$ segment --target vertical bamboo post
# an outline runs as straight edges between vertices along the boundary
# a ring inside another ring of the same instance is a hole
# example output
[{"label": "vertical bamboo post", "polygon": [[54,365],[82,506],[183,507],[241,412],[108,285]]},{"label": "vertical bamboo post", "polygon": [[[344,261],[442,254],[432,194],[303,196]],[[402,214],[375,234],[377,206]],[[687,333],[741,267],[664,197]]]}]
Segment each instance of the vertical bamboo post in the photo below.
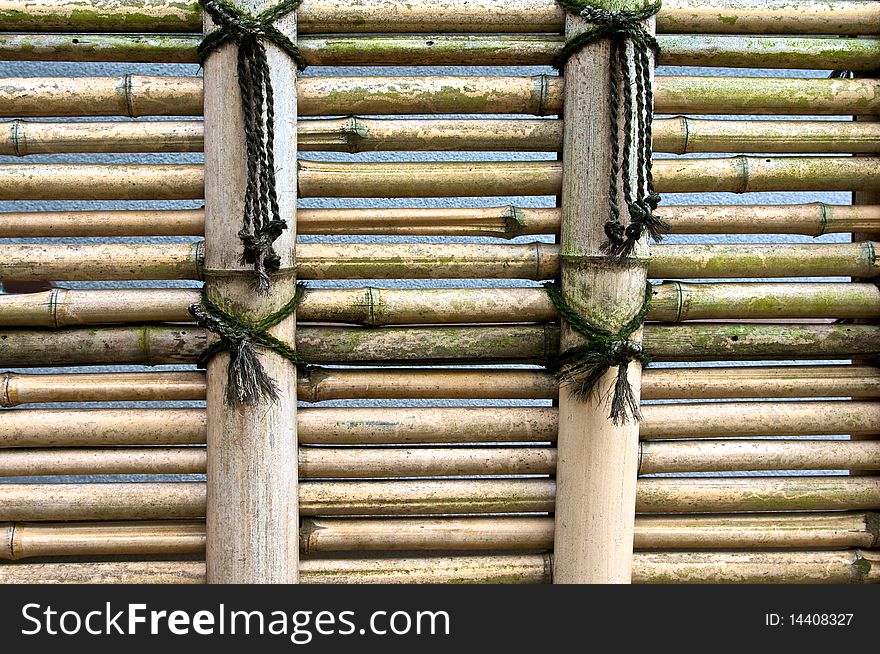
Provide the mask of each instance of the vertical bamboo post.
[{"label": "vertical bamboo post", "polygon": [[[880,192],[874,191],[864,191],[860,192],[853,192],[851,203],[854,205],[873,205],[880,204]],[[857,232],[852,235],[852,241],[854,242],[875,240],[880,234],[873,232]],[[875,122],[880,121],[880,115],[869,115],[867,116],[855,116],[853,120],[861,122],[865,121],[870,122]],[[880,433],[866,436],[856,435],[849,436],[853,440],[875,440],[880,437]],[[860,75],[857,74],[856,77],[868,77],[875,78],[880,77],[880,69]],[[877,471],[856,471],[851,470],[849,474],[856,475],[877,475]],[[863,360],[857,359],[852,363],[859,363],[872,365],[876,365],[874,360]],[[854,278],[853,281],[860,281],[860,278]]]},{"label": "vertical bamboo post", "polygon": [[[554,569],[554,583],[630,583],[632,558],[638,454],[639,425],[635,420],[616,427],[609,418],[609,398],[614,389],[615,369],[610,370],[599,383],[594,394],[586,403],[573,398],[563,385],[560,391]],[[562,260],[561,287],[567,302],[593,324],[616,330],[640,310],[647,277],[645,245],[641,245],[632,261],[622,264],[610,263],[599,249],[605,238],[603,227],[609,212],[608,182],[610,171],[609,129],[609,42],[603,39],[584,48],[567,62],[565,79],[561,247]],[[637,399],[640,395],[641,365],[634,362],[629,366],[629,378]],[[613,10],[640,8],[633,0],[604,0],[599,6]],[[567,17],[565,34],[569,37],[589,27],[582,18]],[[561,351],[579,343],[579,336],[565,324],[561,334]],[[641,329],[632,338],[641,341]]]},{"label": "vertical bamboo post", "polygon": [[[264,350],[258,354],[267,373],[278,383],[279,401],[231,408],[225,402],[229,353],[221,353],[212,359],[207,368],[207,583],[296,583],[298,579],[298,528],[296,402],[296,367],[275,352]],[[235,45],[228,44],[211,54],[204,65],[205,167],[205,264],[207,289],[211,298],[257,319],[279,308],[294,292],[295,280],[291,274],[278,276],[266,297],[252,290],[253,269],[240,263],[241,243],[238,236],[246,187],[246,152]],[[274,244],[282,260],[282,270],[293,270],[295,234],[297,137],[296,68],[288,55],[266,42],[268,61],[275,93],[275,149],[278,202],[289,227]],[[270,331],[274,336],[290,343],[294,342],[296,319],[292,315]],[[295,42],[297,17],[292,13],[274,23]],[[236,0],[235,4],[253,14],[271,4],[260,0]],[[213,28],[206,16],[206,32]]]}]

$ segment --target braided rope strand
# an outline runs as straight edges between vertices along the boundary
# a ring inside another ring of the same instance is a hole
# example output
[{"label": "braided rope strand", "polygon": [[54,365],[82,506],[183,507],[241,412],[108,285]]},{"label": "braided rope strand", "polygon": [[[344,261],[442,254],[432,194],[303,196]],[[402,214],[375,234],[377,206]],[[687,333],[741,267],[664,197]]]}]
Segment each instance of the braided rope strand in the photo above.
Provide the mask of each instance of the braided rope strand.
[{"label": "braided rope strand", "polygon": [[[556,0],[566,11],[591,23],[592,27],[567,39],[553,66],[562,71],[568,60],[586,46],[603,39],[610,39],[609,74],[610,110],[609,115],[609,135],[611,143],[611,167],[609,179],[609,216],[604,226],[606,238],[600,249],[614,259],[621,260],[632,256],[641,238],[646,234],[659,241],[669,226],[655,213],[661,197],[654,190],[652,168],[652,142],[653,92],[651,86],[651,55],[659,56],[659,46],[654,36],[643,27],[642,22],[657,13],[662,5],[658,0],[638,10],[611,11],[590,5],[586,0]],[[622,177],[622,195],[629,223],[625,229],[621,223],[620,193],[617,181],[618,174]],[[630,153],[633,147],[633,133],[635,133],[636,171],[635,188],[630,175]],[[623,103],[623,136],[620,135],[619,106]],[[628,62],[631,49],[633,66]]]},{"label": "braided rope strand", "polygon": [[543,286],[562,318],[579,334],[584,337],[585,342],[564,351],[549,361],[547,368],[555,375],[558,383],[567,385],[576,400],[585,401],[594,394],[599,380],[611,369],[617,367],[617,374],[610,405],[609,417],[615,425],[626,424],[631,417],[637,421],[641,419],[639,404],[628,378],[628,365],[635,360],[646,366],[651,361],[639,343],[631,339],[632,335],[645,323],[653,293],[653,286],[647,283],[641,309],[616,332],[595,326],[576,312],[566,300],[558,284],[549,282]]},{"label": "braided rope strand", "polygon": [[275,21],[300,7],[301,0],[284,0],[256,15],[248,14],[227,0],[199,0],[200,4],[216,25],[216,29],[206,35],[198,47],[199,59],[203,66],[210,53],[230,41],[237,46],[237,74],[243,112],[246,149],[247,180],[239,236],[243,246],[241,262],[253,266],[256,276],[256,288],[262,294],[268,293],[272,273],[280,270],[281,258],[274,249],[274,243],[288,226],[281,216],[277,195],[274,147],[274,95],[265,42],[271,42],[291,58],[300,72],[306,68],[306,63],[296,45],[274,25]]},{"label": "braided rope strand", "polygon": [[212,301],[203,287],[200,302],[189,305],[189,312],[198,324],[220,338],[200,355],[198,362],[199,368],[206,368],[209,360],[220,352],[229,351],[231,355],[227,369],[228,379],[225,399],[229,405],[254,405],[265,399],[278,401],[278,388],[276,383],[266,372],[260,361],[256,351],[257,347],[274,351],[298,366],[305,365],[295,348],[268,333],[269,329],[296,312],[306,291],[303,283],[298,283],[293,297],[276,311],[257,321],[252,321],[225,308]]}]

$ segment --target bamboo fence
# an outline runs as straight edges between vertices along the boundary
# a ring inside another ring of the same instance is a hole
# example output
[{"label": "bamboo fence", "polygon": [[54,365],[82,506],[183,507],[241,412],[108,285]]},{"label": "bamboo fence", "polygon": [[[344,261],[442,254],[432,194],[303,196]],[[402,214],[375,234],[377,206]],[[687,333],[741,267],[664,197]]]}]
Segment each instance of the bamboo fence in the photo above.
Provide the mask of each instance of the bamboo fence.
[{"label": "bamboo fence", "polygon": [[[240,280],[238,224],[246,179],[240,119],[225,110],[239,103],[231,46],[211,56],[200,78],[171,67],[152,75],[49,77],[35,67],[0,83],[0,156],[21,158],[0,164],[0,201],[31,203],[0,213],[0,348],[0,498],[0,583],[181,583],[279,581],[310,583],[539,583],[592,580],[643,583],[880,583],[880,399],[877,237],[880,232],[880,2],[666,0],[655,22],[663,65],[682,67],[653,81],[653,174],[664,201],[657,211],[680,241],[640,247],[632,266],[578,266],[574,258],[599,254],[608,166],[604,43],[576,55],[563,74],[450,75],[450,70],[302,75],[271,46],[268,54],[276,91],[276,156],[284,259],[272,295],[260,297]],[[313,66],[547,66],[579,25],[554,0],[306,1],[281,26]],[[205,26],[195,0],[0,0],[0,61],[192,64]],[[578,405],[543,366],[574,339],[538,281],[557,280],[594,310],[621,318],[647,276],[655,285],[641,340],[654,365],[630,376],[641,398],[641,422],[613,428],[602,396]],[[297,369],[270,351],[259,354],[284,391],[276,405],[238,411],[224,408],[225,361],[192,367],[215,338],[188,313],[206,278],[212,295],[247,315],[265,313],[287,302],[296,278],[310,282],[296,314],[274,329],[310,364]],[[755,195],[732,201],[726,194],[800,191],[821,202],[772,205]],[[754,76],[754,68],[853,71],[851,76]],[[759,235],[759,242],[699,242],[698,236]],[[689,75],[689,66],[738,68],[720,76]],[[168,366],[173,368],[101,370],[98,366]],[[707,205],[676,194],[715,194]],[[442,237],[519,239],[507,244]],[[49,163],[34,163],[34,155],[63,155]],[[852,191],[852,205],[827,196]],[[777,239],[776,234],[844,238]],[[363,198],[395,200],[373,208]]]}]

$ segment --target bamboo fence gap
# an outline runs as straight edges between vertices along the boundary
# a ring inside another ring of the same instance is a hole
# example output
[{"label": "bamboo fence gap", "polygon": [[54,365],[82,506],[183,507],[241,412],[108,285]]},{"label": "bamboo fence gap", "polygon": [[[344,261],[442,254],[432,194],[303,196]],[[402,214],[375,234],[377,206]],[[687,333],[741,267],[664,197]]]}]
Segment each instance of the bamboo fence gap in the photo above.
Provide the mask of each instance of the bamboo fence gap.
[{"label": "bamboo fence gap", "polygon": [[[275,244],[281,265],[266,296],[254,291],[239,236],[250,170],[234,45],[225,46],[205,60],[204,77],[181,73],[212,24],[195,0],[0,0],[0,61],[20,62],[0,86],[0,230],[0,284],[40,289],[0,296],[0,583],[568,583],[880,583],[880,299],[876,235],[880,233],[880,3],[863,0],[667,0],[646,27],[657,32],[660,64],[678,68],[654,81],[653,170],[670,241],[640,246],[628,265],[611,264],[600,248],[609,201],[609,40],[598,40],[575,54],[561,74],[534,74],[533,67],[553,65],[568,38],[587,26],[553,0],[303,1],[296,12],[276,21],[316,72],[298,78],[291,57],[266,42],[274,101],[278,217],[288,224]],[[640,308],[647,279],[652,285],[646,323],[636,334],[652,364],[628,366],[642,420],[615,426],[603,394],[581,403],[547,368],[553,358],[581,340],[540,283],[553,280],[578,314],[614,330]],[[259,359],[281,390],[278,402],[242,407],[226,406],[228,352],[195,366],[218,338],[189,313],[204,283],[210,298],[251,320],[287,304],[300,280],[309,286],[294,313],[270,330],[308,363],[297,367],[270,348],[256,347]],[[58,76],[31,62],[92,62],[88,77]],[[791,69],[849,71],[854,75],[802,77]],[[640,8],[634,0],[599,0],[607,9]],[[269,0],[235,0],[247,12],[263,9]],[[145,475],[142,481],[79,478],[98,475]],[[376,66],[364,76],[334,66]],[[730,68],[725,76],[707,76],[709,67]],[[463,76],[449,67],[479,67]]]}]

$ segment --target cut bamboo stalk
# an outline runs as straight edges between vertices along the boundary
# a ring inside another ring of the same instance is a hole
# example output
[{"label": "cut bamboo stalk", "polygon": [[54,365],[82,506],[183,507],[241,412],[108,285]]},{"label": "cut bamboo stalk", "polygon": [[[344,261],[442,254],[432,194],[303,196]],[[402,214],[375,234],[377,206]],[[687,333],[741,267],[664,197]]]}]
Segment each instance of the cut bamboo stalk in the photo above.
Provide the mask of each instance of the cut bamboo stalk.
[{"label": "cut bamboo stalk", "polygon": [[[556,399],[557,386],[550,375],[536,370],[464,369],[343,369],[311,368],[298,376],[298,396],[301,401],[312,402],[342,399]],[[880,371],[874,366],[825,365],[821,366],[769,366],[690,368],[651,368],[643,372],[642,399],[745,398],[790,397],[830,397],[835,396],[865,398],[880,396]],[[195,372],[82,373],[29,374],[6,372],[0,378],[0,406],[64,402],[158,401],[200,400],[205,398],[205,375]]]},{"label": "cut bamboo stalk", "polygon": [[[414,77],[304,77],[296,85],[301,116],[319,116],[402,114],[513,114],[556,115],[562,108],[563,85],[561,77],[540,75],[532,77],[472,77],[456,76]],[[880,112],[880,79],[841,79],[666,76],[658,78],[655,85],[655,104],[658,114],[871,115]],[[0,92],[0,117],[123,116],[135,117],[152,115],[199,116],[202,110],[201,77],[156,77],[130,75],[119,78],[106,77],[48,78],[7,78]]]},{"label": "cut bamboo stalk", "polygon": [[[301,33],[396,32],[562,32],[565,13],[551,0],[505,0],[489,6],[461,0],[442,0],[426,6],[418,4],[402,5],[394,0],[377,0],[362,5],[338,0],[305,0],[298,11]],[[722,0],[697,4],[689,0],[667,0],[657,17],[658,31],[663,32],[729,33],[877,34],[880,11],[869,2],[847,0],[830,3],[810,0],[793,5],[786,0],[747,3]],[[0,5],[0,14],[10,29],[25,31],[166,32],[200,32],[201,9],[195,2],[178,3],[153,0],[125,5],[100,0],[89,2],[70,0],[63,2],[4,0]],[[84,7],[89,11],[76,11]]]},{"label": "cut bamboo stalk", "polygon": [[105,62],[171,63],[198,63],[197,49],[201,37],[178,34],[52,34],[9,33],[0,35],[0,60],[13,61],[50,61]]},{"label": "cut bamboo stalk", "polygon": [[[462,476],[550,475],[557,473],[557,450],[553,448],[512,446],[504,447],[306,447],[299,449],[299,477],[303,479],[363,479]],[[640,443],[638,451],[639,474],[663,474],[699,472],[821,470],[880,471],[880,441],[801,440],[718,440]],[[198,447],[116,447],[112,448],[8,448],[0,451],[0,477],[73,475],[160,474],[204,474],[206,469],[206,449]]]},{"label": "cut bamboo stalk", "polygon": [[[562,164],[554,161],[481,162],[333,162],[300,160],[298,164],[301,197],[429,197],[525,195],[557,195],[560,191],[562,180]],[[667,193],[692,192],[729,192],[740,193],[779,190],[872,190],[880,187],[880,158],[804,157],[785,157],[765,158],[738,156],[733,158],[661,159],[654,162],[654,173],[658,191]]]},{"label": "cut bamboo stalk", "polygon": [[641,443],[639,474],[667,474],[683,472],[707,472],[773,470],[880,470],[880,441],[788,440],[773,441],[763,440],[707,440],[696,442],[655,442]]},{"label": "cut bamboo stalk", "polygon": [[877,570],[878,554],[872,551],[849,550],[840,552],[798,552],[784,553],[734,552],[713,554],[697,552],[674,554],[644,552],[638,554],[635,558],[633,583],[686,584],[712,583],[795,584],[832,583],[880,583],[880,574]]},{"label": "cut bamboo stalk", "polygon": [[[360,244],[356,251],[344,244],[303,243],[297,246],[297,276],[302,279],[379,279],[502,278],[543,280],[555,277],[559,271],[558,246],[544,243],[518,244],[404,244],[400,243]],[[844,277],[874,277],[879,269],[874,254],[876,244],[869,241],[855,243],[659,245],[653,248],[648,273],[653,278]],[[202,271],[202,244],[50,244],[0,244],[0,277],[25,281],[164,279],[200,279]]]},{"label": "cut bamboo stalk", "polygon": [[3,499],[0,514],[7,521],[84,520],[146,520],[192,518],[202,518],[205,514],[206,489],[204,483],[191,482],[159,483],[105,483],[83,484],[3,484],[0,488],[0,495]]},{"label": "cut bamboo stalk", "polygon": [[[489,36],[432,34],[423,36],[380,35],[376,36],[307,36],[298,39],[297,45],[309,66],[387,65],[460,66],[551,66],[564,44],[560,35],[537,35],[501,34]],[[671,66],[693,66],[873,70],[880,51],[878,39],[847,39],[698,35],[658,36],[661,52],[660,63]],[[0,34],[0,60],[29,61],[124,62],[160,63],[198,63],[197,47],[201,38],[195,35],[57,34],[14,34]]]},{"label": "cut bamboo stalk", "polygon": [[0,114],[4,117],[20,118],[36,116],[124,116],[133,117],[159,115],[202,116],[202,79],[198,77],[182,77],[126,75],[121,77],[90,77],[6,78],[0,92]]},{"label": "cut bamboo stalk", "polygon": [[[554,509],[555,483],[551,479],[527,478],[522,479],[363,481],[306,481],[299,485],[300,514],[304,516],[397,515],[548,512]],[[644,478],[639,480],[636,510],[643,513],[707,513],[718,512],[872,510],[880,509],[880,477],[826,476],[822,477],[684,478]],[[205,484],[196,482],[167,482],[159,483],[25,484],[0,484],[0,521],[13,522],[21,521],[170,519],[203,517],[205,510]]]},{"label": "cut bamboo stalk", "polygon": [[58,563],[22,564],[0,566],[0,583],[5,584],[33,583],[52,584],[204,584],[206,579],[205,562],[190,561],[160,562],[131,562]]},{"label": "cut bamboo stalk", "polygon": [[10,238],[74,237],[85,236],[200,236],[204,234],[204,211],[199,209],[187,210],[141,210],[12,212],[0,213],[0,238]]},{"label": "cut bamboo stalk", "polygon": [[[562,181],[562,165],[557,161],[463,162],[322,162],[302,160],[297,163],[300,197],[386,198],[533,195],[554,195],[559,193]],[[663,159],[654,162],[657,189],[665,193],[722,192],[742,193],[780,190],[865,191],[880,189],[880,157],[783,157],[765,158],[738,156],[733,158]],[[0,200],[131,200],[135,199],[168,200],[200,199],[204,196],[202,166],[193,164],[14,164],[0,167]]]},{"label": "cut bamboo stalk", "polygon": [[[275,388],[278,401],[260,401],[238,405],[227,400],[232,375],[230,367],[232,352],[221,352],[208,361],[206,375],[207,446],[207,582],[214,584],[298,583],[299,554],[296,537],[299,521],[298,507],[296,366],[281,354],[268,350],[260,353],[260,363]],[[226,41],[204,62],[205,116],[205,267],[217,273],[206,277],[205,292],[215,302],[232,313],[255,321],[280,310],[294,293],[297,281],[294,273],[276,279],[266,294],[254,293],[253,270],[242,260],[241,223],[239,217],[255,210],[246,206],[246,196],[254,180],[249,179],[249,160],[267,155],[253,151],[245,136],[256,128],[248,123],[241,106],[243,97],[239,44]],[[260,73],[251,71],[252,85],[265,75],[275,89],[274,98],[267,96],[266,120],[274,121],[275,141],[266,145],[277,170],[287,171],[268,192],[266,179],[259,180],[260,194],[272,193],[269,202],[286,217],[286,228],[273,244],[280,268],[294,272],[298,181],[295,171],[297,154],[297,71],[288,54],[275,42],[267,44]],[[267,331],[277,340],[295,342],[297,317],[292,313]],[[297,38],[296,12],[288,12],[272,24],[294,43]],[[250,14],[266,8],[264,0],[234,0],[233,5]],[[259,105],[257,122],[263,120],[262,89],[254,91]],[[205,16],[205,34],[211,33],[217,26]],[[258,136],[262,148],[264,126]]]},{"label": "cut bamboo stalk", "polygon": [[[553,517],[498,517],[387,518],[310,518],[305,520],[301,532],[301,546],[304,553],[314,554],[345,551],[458,551],[550,549],[553,545]],[[875,513],[835,513],[755,515],[743,514],[676,516],[638,516],[635,520],[635,549],[689,549],[830,547],[876,547],[878,522]],[[63,524],[55,527],[59,541],[65,537]]]},{"label": "cut bamboo stalk", "polygon": [[[303,554],[335,552],[406,551],[473,551],[540,550],[553,548],[553,518],[525,516],[511,517],[471,517],[435,518],[307,518],[300,529],[300,547]],[[739,514],[680,516],[638,516],[635,521],[635,545],[637,549],[672,549],[861,548],[877,547],[877,514],[860,512],[764,515]],[[0,527],[9,536],[0,540],[6,547],[0,550],[0,559],[10,560],[54,556],[102,556],[196,554],[204,551],[205,527],[201,521],[46,523],[6,523]]]},{"label": "cut bamboo stalk", "polygon": [[11,560],[47,556],[72,556],[198,554],[204,552],[205,542],[205,521],[163,521],[68,523],[8,523],[0,527],[0,533],[7,532],[9,538],[3,538],[6,548],[0,548],[0,559]]},{"label": "cut bamboo stalk", "polygon": [[5,449],[0,452],[0,477],[67,475],[132,474],[205,474],[206,455],[204,447],[123,447],[119,448],[77,448],[69,449],[47,448],[25,448]]},{"label": "cut bamboo stalk", "polygon": [[31,403],[68,402],[173,401],[201,400],[205,398],[205,375],[200,372],[166,372],[85,373],[81,374],[43,374],[35,375],[6,372],[0,375],[0,406],[8,407]]},{"label": "cut bamboo stalk", "polygon": [[[348,235],[355,234],[484,236],[510,238],[526,235],[559,233],[560,215],[559,209],[538,209],[508,206],[491,208],[384,209],[299,209],[297,217],[300,234]],[[670,227],[670,233],[791,233],[817,236],[827,233],[863,231],[880,231],[880,205],[850,206],[815,203],[796,205],[707,205],[663,206],[663,215]],[[105,236],[203,235],[204,231],[204,214],[202,210],[167,210],[157,211],[0,212],[0,236],[7,238]]]},{"label": "cut bamboo stalk", "polygon": [[[551,324],[503,326],[453,326],[364,328],[307,326],[299,330],[295,346],[308,363],[354,365],[428,365],[493,363],[497,362],[542,364],[557,352],[558,328]],[[691,323],[676,325],[650,324],[645,331],[645,351],[656,361],[797,359],[802,358],[847,358],[878,355],[878,325],[811,324]],[[54,331],[23,330],[0,330],[0,366],[15,367],[97,365],[149,365],[193,363],[209,342],[204,330],[189,326],[150,324],[86,329],[72,328]]]},{"label": "cut bamboo stalk", "polygon": [[[557,312],[542,288],[502,288],[390,289],[367,287],[344,289],[311,289],[305,295],[298,309],[299,322],[335,322],[375,326],[410,324],[508,323],[546,322],[558,320]],[[780,319],[813,318],[864,319],[880,317],[880,289],[869,283],[701,283],[667,282],[655,286],[648,320],[665,322],[716,319]],[[137,322],[187,322],[192,320],[187,308],[200,299],[196,289],[137,289],[83,290],[58,287],[44,292],[0,296],[0,326],[57,328],[77,325]]]},{"label": "cut bamboo stalk", "polygon": [[[562,121],[522,119],[383,119],[351,117],[338,119],[304,120],[298,124],[299,151],[367,152],[372,151],[528,151],[551,152],[561,149]],[[880,128],[876,123],[847,121],[711,120],[679,117],[655,121],[654,126],[654,151],[680,154],[718,152],[805,153],[874,153],[880,150]],[[39,122],[16,120],[3,124],[6,135],[0,146],[0,154],[17,156],[78,152],[167,152],[202,151],[202,125],[201,121],[66,122]]]},{"label": "cut bamboo stalk", "polygon": [[3,124],[4,138],[0,146],[0,155],[27,156],[37,154],[109,152],[199,152],[203,150],[203,129],[201,121],[135,121],[129,122],[115,121],[93,122],[39,122],[16,120]]},{"label": "cut bamboo stalk", "polygon": [[[867,560],[860,551],[787,553],[784,557],[753,553],[730,553],[716,559],[699,561],[699,567],[687,564],[683,559],[691,552],[675,556],[658,554],[642,563],[641,555],[636,558],[638,582],[679,583],[735,582],[744,583],[788,583],[809,581],[815,583],[870,583],[875,580],[863,573]],[[301,565],[302,583],[548,583],[551,577],[549,557],[545,555],[498,555],[415,559],[353,559],[304,561]],[[198,584],[205,582],[205,565],[198,562],[139,562],[135,563],[103,562],[99,563],[50,563],[9,565],[0,569],[0,584],[150,583]]]},{"label": "cut bamboo stalk", "polygon": [[[303,444],[320,446],[524,443],[555,443],[558,429],[557,410],[551,407],[506,407],[435,407],[427,408],[355,407],[315,407],[300,409],[297,421]],[[831,401],[688,403],[644,405],[641,439],[701,439],[849,434],[855,436],[873,434],[880,414],[880,402],[836,400]],[[126,445],[188,445],[205,443],[205,415],[202,409],[32,409],[6,412],[0,431],[0,444],[6,447],[103,447]]]},{"label": "cut bamboo stalk", "polygon": [[202,165],[186,164],[17,164],[0,167],[0,200],[179,200],[200,199],[204,197],[204,184],[203,169]]},{"label": "cut bamboo stalk", "polygon": [[[508,513],[554,511],[554,481],[542,479],[520,479],[515,480],[365,481],[308,481],[300,485],[300,510],[302,515],[402,515],[458,513]],[[649,478],[638,480],[636,511],[648,513],[684,513],[796,510],[877,509],[880,505],[880,477],[833,477],[679,478]]]},{"label": "cut bamboo stalk", "polygon": [[12,411],[5,413],[0,428],[0,443],[4,446],[39,447],[51,448],[63,446],[118,446],[189,445],[205,443],[206,425],[205,411],[201,409],[159,409],[90,410],[86,409],[62,410],[41,410],[38,415],[26,411]]},{"label": "cut bamboo stalk", "polygon": [[[845,550],[836,552],[815,551],[778,553],[766,552],[725,552],[717,553],[677,552],[637,553],[633,562],[633,583],[878,583],[876,553],[862,550]],[[509,555],[400,558],[385,558],[308,560],[300,563],[301,583],[550,583],[551,563],[547,554]],[[205,563],[184,561],[180,562],[118,562],[17,564],[0,566],[0,584],[150,583],[197,584],[205,582]]]}]

